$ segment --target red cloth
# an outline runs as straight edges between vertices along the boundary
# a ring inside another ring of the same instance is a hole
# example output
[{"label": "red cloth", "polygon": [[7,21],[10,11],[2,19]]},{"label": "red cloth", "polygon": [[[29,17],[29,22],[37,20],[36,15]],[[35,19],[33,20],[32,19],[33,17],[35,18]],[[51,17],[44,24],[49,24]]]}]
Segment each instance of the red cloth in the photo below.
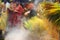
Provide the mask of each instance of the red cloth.
[{"label": "red cloth", "polygon": [[21,5],[17,5],[19,6],[15,8],[17,9],[13,10],[19,14],[17,15],[21,15],[24,11],[24,10]]},{"label": "red cloth", "polygon": [[9,21],[11,24],[12,25],[16,25],[18,22],[17,15],[14,13],[12,13],[11,18],[10,17]]},{"label": "red cloth", "polygon": [[16,6],[16,9],[11,13],[11,17],[9,19],[9,23],[10,21],[11,25],[15,25],[22,20],[19,19],[19,18],[22,14],[24,11],[24,10],[20,4],[17,8]]}]

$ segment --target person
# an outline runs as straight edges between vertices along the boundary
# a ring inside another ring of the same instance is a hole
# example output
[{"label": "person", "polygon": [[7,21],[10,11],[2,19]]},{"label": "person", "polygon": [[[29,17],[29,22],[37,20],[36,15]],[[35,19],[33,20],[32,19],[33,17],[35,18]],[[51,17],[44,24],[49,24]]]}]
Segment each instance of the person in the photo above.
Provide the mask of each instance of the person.
[{"label": "person", "polygon": [[60,0],[56,0],[54,1],[60,3]]},{"label": "person", "polygon": [[4,3],[2,3],[2,7],[1,16],[1,25],[0,25],[3,30],[4,30],[7,24],[6,20],[7,21],[8,14],[7,13],[6,7]]},{"label": "person", "polygon": [[[17,23],[18,23],[18,18],[19,18],[19,16],[21,16],[24,10],[20,4],[17,7],[16,4],[11,5],[11,7],[13,9],[9,10],[9,23],[11,24],[11,26],[16,26]],[[11,3],[12,4],[12,3]],[[15,6],[14,6],[15,5]]]},{"label": "person", "polygon": [[2,25],[1,27],[2,22],[1,21],[2,9],[2,4],[0,2],[0,40],[1,40],[2,36],[2,27],[1,29]]},{"label": "person", "polygon": [[10,3],[8,2],[6,2],[6,11],[8,7],[9,9],[10,7]]},{"label": "person", "polygon": [[15,13],[16,18],[14,17],[15,18],[15,22],[14,23],[16,24],[21,23],[22,15],[24,11],[23,7],[19,4],[14,11],[16,14]]},{"label": "person", "polygon": [[[20,4],[17,6],[12,7],[14,6],[10,6],[14,9],[10,10],[12,9],[8,9],[8,15],[9,13],[8,17],[9,15],[8,19],[8,23],[6,29],[6,31],[5,35],[6,35],[14,29],[14,28],[18,28],[18,23],[20,28],[20,25],[21,21],[20,17],[24,11],[24,10]],[[16,7],[15,9],[13,8]],[[14,5],[14,4],[13,3],[13,5]]]},{"label": "person", "polygon": [[12,26],[13,24],[13,19],[14,11],[16,7],[16,3],[15,2],[11,2],[10,4],[10,8],[7,9],[8,13],[8,26]]},{"label": "person", "polygon": [[25,11],[24,15],[29,18],[33,18],[32,17],[37,15],[36,12],[33,8],[34,8],[34,4],[31,2],[25,5]]},{"label": "person", "polygon": [[0,40],[1,40],[5,39],[3,38],[4,34],[3,31],[5,31],[6,25],[7,21],[6,23],[7,19],[7,16],[6,7],[4,3],[1,3],[0,8],[0,15],[1,13],[0,18]]}]

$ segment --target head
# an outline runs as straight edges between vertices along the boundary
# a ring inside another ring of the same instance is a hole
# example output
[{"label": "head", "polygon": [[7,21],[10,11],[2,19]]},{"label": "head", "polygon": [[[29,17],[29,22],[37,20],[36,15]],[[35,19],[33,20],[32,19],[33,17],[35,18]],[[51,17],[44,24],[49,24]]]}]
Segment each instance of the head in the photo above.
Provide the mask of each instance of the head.
[{"label": "head", "polygon": [[34,4],[31,2],[25,5],[27,6],[24,6],[28,9],[33,9],[34,8]]},{"label": "head", "polygon": [[5,8],[6,6],[6,4],[2,3],[2,8]]},{"label": "head", "polygon": [[15,8],[14,12],[21,14],[25,11],[24,10],[23,8],[20,4]]},{"label": "head", "polygon": [[14,10],[15,9],[17,5],[16,2],[11,2],[10,4],[10,8]]},{"label": "head", "polygon": [[60,3],[60,0],[54,0],[59,3]]}]

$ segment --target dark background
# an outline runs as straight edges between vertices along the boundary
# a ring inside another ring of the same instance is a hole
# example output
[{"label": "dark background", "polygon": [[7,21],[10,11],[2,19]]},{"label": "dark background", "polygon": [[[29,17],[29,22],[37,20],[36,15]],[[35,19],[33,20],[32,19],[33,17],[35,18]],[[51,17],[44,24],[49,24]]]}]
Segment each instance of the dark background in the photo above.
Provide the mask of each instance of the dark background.
[{"label": "dark background", "polygon": [[[29,2],[29,0],[12,0],[15,1],[23,3]],[[2,2],[10,2],[10,0],[2,0]],[[33,1],[35,0],[31,0]]]}]

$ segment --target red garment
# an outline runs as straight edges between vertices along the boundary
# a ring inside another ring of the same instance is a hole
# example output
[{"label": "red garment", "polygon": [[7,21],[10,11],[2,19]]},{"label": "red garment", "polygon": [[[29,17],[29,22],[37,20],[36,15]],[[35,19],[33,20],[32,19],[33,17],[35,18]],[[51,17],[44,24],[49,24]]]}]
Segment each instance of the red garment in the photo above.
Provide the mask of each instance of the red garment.
[{"label": "red garment", "polygon": [[9,23],[10,21],[11,25],[16,25],[18,22],[17,15],[14,13],[13,12],[10,19],[9,17]]},{"label": "red garment", "polygon": [[18,5],[18,6],[14,11],[18,13],[18,15],[21,15],[24,11],[24,10],[21,5]]},{"label": "red garment", "polygon": [[17,8],[16,6],[16,9],[11,13],[11,17],[9,19],[9,23],[10,21],[11,25],[15,25],[19,22],[21,21],[19,17],[21,16],[24,11],[24,10],[20,4]]}]

